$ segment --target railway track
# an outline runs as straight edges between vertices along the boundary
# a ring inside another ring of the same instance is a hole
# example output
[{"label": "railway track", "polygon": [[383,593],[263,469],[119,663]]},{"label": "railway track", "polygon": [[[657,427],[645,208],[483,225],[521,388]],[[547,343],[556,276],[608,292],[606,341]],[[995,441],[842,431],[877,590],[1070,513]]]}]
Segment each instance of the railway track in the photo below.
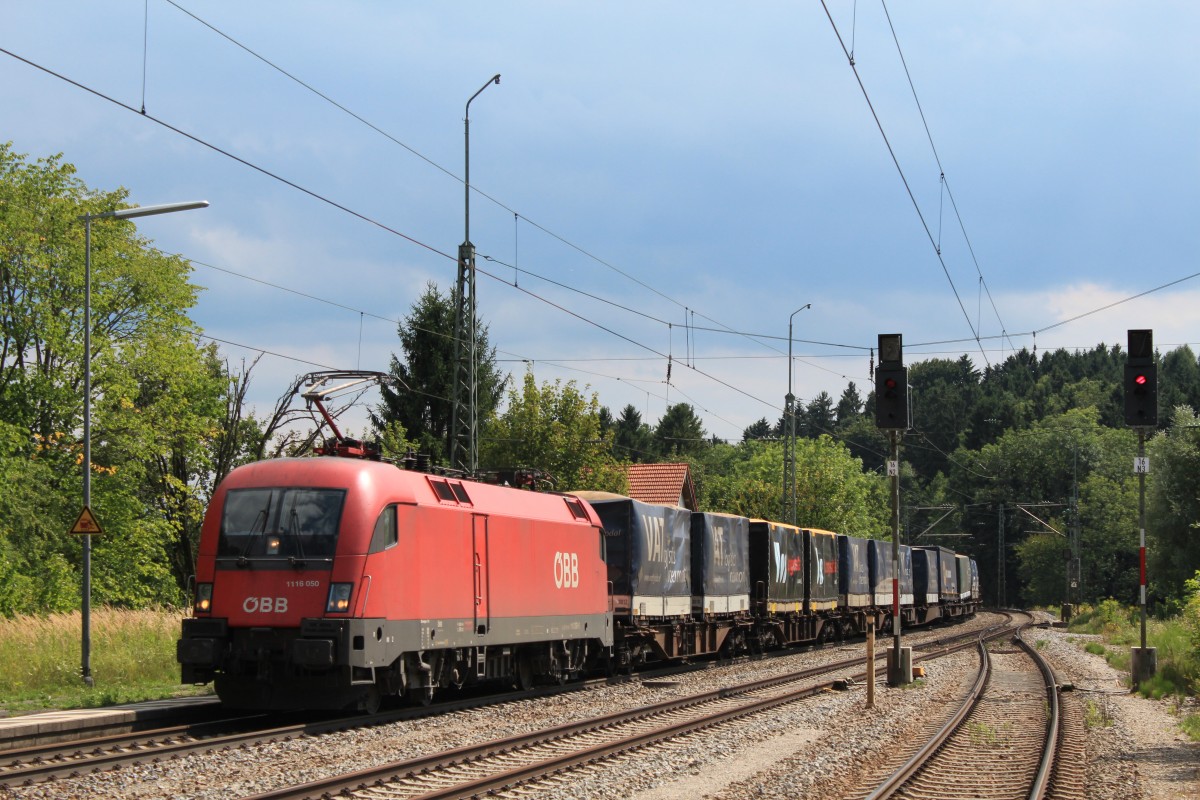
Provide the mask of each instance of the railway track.
[{"label": "railway track", "polygon": [[[1070,712],[1071,722],[1064,722],[1056,680],[1047,662],[1017,634],[1010,643],[979,644],[980,668],[976,681],[952,716],[901,766],[865,796],[870,800],[884,800],[891,797],[930,800],[950,797],[1001,798],[1005,800],[1086,798],[1086,788],[1080,768],[1078,713]],[[1060,753],[1060,745],[1068,749],[1065,759]],[[847,796],[862,797],[864,792],[853,792]]]},{"label": "railway track", "polygon": [[[320,735],[442,714],[532,695],[526,692],[465,698],[423,707],[410,707],[373,715],[317,716],[299,713],[277,714],[260,713],[205,722],[174,725],[131,733],[122,733],[72,741],[12,748],[0,752],[0,789],[25,786],[151,762]],[[579,687],[543,687],[534,696],[548,696],[574,690]],[[280,725],[280,720],[299,720]]]},{"label": "railway track", "polygon": [[[537,791],[541,780],[563,781],[572,770],[591,768],[603,760],[767,711],[826,692],[846,677],[846,670],[862,666],[864,659],[854,658],[752,683],[679,698],[650,706],[380,766],[255,795],[251,800],[298,800],[302,798],[347,797],[396,800],[419,797],[428,800],[498,795]],[[972,646],[981,634],[966,635],[960,643],[935,642],[925,645],[927,652],[914,660],[934,658]],[[982,635],[1001,636],[1010,629],[990,630]],[[856,680],[865,678],[865,671],[851,677]]]},{"label": "railway track", "polygon": [[[70,742],[10,749],[0,752],[0,790],[81,776],[134,765],[320,735],[369,726],[374,726],[532,697],[529,693],[513,693],[477,698],[465,698],[424,708],[406,708],[377,715],[314,719],[291,716],[289,724],[279,725],[279,717],[263,715],[187,724]],[[682,704],[705,702],[732,704],[725,696],[743,696],[735,705],[743,706],[766,693],[785,694],[787,690],[773,687],[830,672],[841,677],[862,666],[864,659],[855,657],[795,673],[686,700]],[[979,632],[937,638],[917,647],[934,655],[951,651],[960,640],[996,635],[1003,625],[996,625]],[[546,696],[580,689],[583,684],[544,688],[532,696]],[[449,760],[462,762],[473,756],[457,752],[443,755]],[[808,687],[809,694],[825,690],[833,681]],[[619,724],[615,719],[599,724],[603,727]],[[626,679],[643,680],[649,676],[644,673]],[[562,737],[562,732],[554,732],[550,738]]]}]

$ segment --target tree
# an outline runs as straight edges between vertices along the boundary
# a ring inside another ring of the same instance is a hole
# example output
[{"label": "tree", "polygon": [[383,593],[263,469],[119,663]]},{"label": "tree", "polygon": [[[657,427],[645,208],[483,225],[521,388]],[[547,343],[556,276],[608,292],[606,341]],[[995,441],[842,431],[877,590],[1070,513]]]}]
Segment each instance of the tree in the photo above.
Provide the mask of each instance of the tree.
[{"label": "tree", "polygon": [[1170,420],[1172,410],[1180,406],[1185,406],[1195,409],[1200,408],[1200,366],[1194,353],[1188,345],[1184,345],[1179,348],[1164,355],[1159,360],[1159,387],[1158,402],[1165,423]]},{"label": "tree", "polygon": [[[1132,432],[1102,427],[1097,409],[1089,407],[1050,417],[1024,430],[1010,430],[978,451],[959,449],[950,460],[950,485],[957,496],[967,498],[977,509],[992,508],[986,523],[977,528],[973,546],[984,574],[995,574],[999,532],[997,513],[1001,504],[1005,506],[1005,574],[1019,576],[1021,581],[1013,580],[1006,599],[1010,602],[1030,601],[1021,593],[1028,589],[1043,597],[1044,576],[1062,568],[1062,551],[1068,544],[1062,538],[1053,565],[1034,565],[1050,550],[1035,543],[1022,549],[1031,520],[1015,504],[1049,504],[1034,510],[1040,518],[1053,517],[1051,522],[1060,533],[1066,530],[1067,509],[1074,482],[1079,480],[1084,579],[1082,600],[1095,599],[1102,587],[1115,586],[1127,564],[1113,553],[1130,552],[1131,518],[1120,513],[1121,503],[1128,502],[1129,456],[1135,449]],[[1010,553],[1018,556],[1010,562]]]},{"label": "tree", "polygon": [[797,432],[809,438],[816,438],[823,434],[832,434],[836,423],[835,415],[832,398],[827,392],[822,391],[805,406],[804,415],[797,419]]},{"label": "tree", "polygon": [[[861,462],[850,455],[846,447],[825,435],[814,439],[797,439],[796,462],[798,521],[803,526],[824,528],[856,536],[878,536],[886,529],[890,518],[886,480],[877,475],[863,472]],[[783,470],[783,442],[748,440],[736,446],[720,445],[705,452],[699,459],[702,465],[696,486],[702,508],[768,519],[781,519],[782,510]]]},{"label": "tree", "polygon": [[489,468],[523,467],[543,470],[553,476],[557,488],[564,490],[598,489],[612,491],[626,490],[624,473],[611,456],[611,441],[601,433],[599,422],[599,402],[594,392],[589,398],[579,391],[574,381],[537,384],[532,372],[526,372],[520,390],[509,390],[504,411],[489,423],[481,447],[482,462]]},{"label": "tree", "polygon": [[850,381],[840,397],[835,410],[836,425],[839,430],[847,428],[852,422],[863,414],[863,401],[854,382]]},{"label": "tree", "polygon": [[[232,451],[222,451],[229,374],[186,315],[197,294],[186,260],[158,252],[129,220],[105,219],[94,222],[91,253],[92,507],[108,535],[94,539],[93,586],[95,601],[132,605],[179,602],[187,578],[196,525],[218,463],[233,463]],[[124,207],[126,190],[94,191],[85,186],[59,156],[31,162],[0,144],[0,439],[0,475],[5,476],[0,525],[0,579],[24,588],[0,614],[32,610],[60,610],[77,604],[77,572],[81,552],[80,540],[67,532],[81,505],[83,381],[84,377],[84,230],[77,217]]]},{"label": "tree", "polygon": [[664,457],[671,458],[698,453],[706,447],[705,432],[701,421],[690,404],[680,403],[668,406],[654,431],[654,438],[659,453]]},{"label": "tree", "polygon": [[906,458],[920,476],[927,480],[946,469],[948,456],[957,449],[968,426],[971,412],[979,396],[979,377],[970,359],[964,355],[957,360],[933,359],[916,364],[909,370],[914,428],[922,447],[908,449]]},{"label": "tree", "polygon": [[631,403],[622,408],[621,416],[613,423],[613,448],[617,458],[636,463],[654,460],[654,449],[655,445],[652,429],[642,421],[641,415]]},{"label": "tree", "polygon": [[1182,597],[1185,583],[1200,569],[1200,536],[1197,531],[1200,514],[1200,416],[1186,406],[1175,409],[1170,418],[1170,428],[1154,437],[1146,447],[1153,468],[1147,479],[1147,524],[1149,579],[1160,588],[1160,594],[1176,598]]},{"label": "tree", "polygon": [[747,441],[768,438],[773,435],[773,429],[764,416],[743,431],[742,441]]},{"label": "tree", "polygon": [[[403,388],[380,387],[382,401],[369,416],[376,431],[382,431],[394,420],[402,425],[409,439],[417,443],[420,450],[441,461],[447,452],[455,372],[454,351],[455,298],[453,291],[443,295],[432,281],[397,328],[404,359],[393,355],[389,370]],[[503,394],[506,381],[496,366],[495,350],[489,344],[487,328],[477,318],[477,412],[481,431],[493,415]]]}]

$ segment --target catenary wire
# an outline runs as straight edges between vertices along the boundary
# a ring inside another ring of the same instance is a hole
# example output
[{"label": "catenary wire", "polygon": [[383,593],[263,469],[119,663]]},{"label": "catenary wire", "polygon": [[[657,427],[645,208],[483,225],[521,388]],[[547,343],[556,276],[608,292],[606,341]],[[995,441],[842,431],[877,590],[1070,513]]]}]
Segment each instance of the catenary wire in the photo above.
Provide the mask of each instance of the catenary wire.
[{"label": "catenary wire", "polygon": [[[1,46],[0,52],[111,103],[141,116],[194,142],[353,216],[409,241],[434,253],[455,261],[455,257],[385,224],[253,163],[164,121],[150,114],[142,114],[131,106],[101,92],[23,57]],[[520,287],[513,288],[567,314],[660,356],[665,359],[667,355],[570,310],[559,304]],[[749,398],[774,408],[772,403],[757,397],[734,385],[692,366],[692,370],[715,382]],[[506,285],[511,285],[504,279],[477,267],[476,272]]]},{"label": "catenary wire", "polygon": [[[967,248],[996,318],[1004,332],[1006,327],[1000,315],[983,274],[966,229],[965,224],[956,202],[935,144],[902,49],[885,0],[880,1],[907,80],[928,139],[934,159],[938,166],[942,183],[950,200]],[[1010,338],[1009,343],[1016,349]]]},{"label": "catenary wire", "polygon": [[[172,0],[167,0],[171,5],[260,61],[386,138],[457,181],[462,182],[452,171],[438,164],[418,151],[315,88]],[[543,233],[597,263],[681,308],[688,309],[684,304],[615,265],[518,212],[502,201],[481,190],[476,186],[470,186],[477,194],[529,224]],[[694,312],[715,325],[720,325],[726,332],[738,333],[717,320],[698,312]],[[756,343],[780,352],[775,348],[760,341]]]},{"label": "catenary wire", "polygon": [[[973,335],[978,339],[978,334],[972,322],[943,257],[900,163],[858,71],[828,8],[825,0],[820,0],[840,46],[847,58],[868,108],[883,139],[887,150],[899,175],[920,222],[933,248],[966,322]],[[986,353],[980,345],[979,351],[986,363],[990,366]]]}]

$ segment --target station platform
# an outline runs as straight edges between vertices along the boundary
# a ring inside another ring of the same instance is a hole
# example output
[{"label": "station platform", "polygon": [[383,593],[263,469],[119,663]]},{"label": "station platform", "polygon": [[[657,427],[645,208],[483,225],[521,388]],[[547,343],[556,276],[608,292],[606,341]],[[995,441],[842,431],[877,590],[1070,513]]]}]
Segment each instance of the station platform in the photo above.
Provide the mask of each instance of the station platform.
[{"label": "station platform", "polygon": [[214,713],[220,708],[216,696],[200,696],[150,701],[96,708],[46,711],[0,718],[0,751],[14,747],[87,738],[91,736],[154,726],[157,722],[183,715],[188,722]]}]

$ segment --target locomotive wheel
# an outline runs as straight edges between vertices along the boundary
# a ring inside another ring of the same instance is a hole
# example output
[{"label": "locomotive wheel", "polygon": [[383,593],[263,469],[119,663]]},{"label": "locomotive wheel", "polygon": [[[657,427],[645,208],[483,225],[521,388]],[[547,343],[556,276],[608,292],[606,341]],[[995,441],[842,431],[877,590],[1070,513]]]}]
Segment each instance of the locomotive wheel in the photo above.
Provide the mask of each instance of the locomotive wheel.
[{"label": "locomotive wheel", "polygon": [[367,715],[373,715],[379,712],[382,704],[382,693],[378,687],[371,687],[368,691],[363,700],[363,710]]},{"label": "locomotive wheel", "polygon": [[519,688],[523,691],[528,691],[534,686],[534,669],[530,659],[526,655],[522,655],[518,658],[517,669],[517,683]]},{"label": "locomotive wheel", "polygon": [[434,686],[421,686],[410,688],[408,692],[409,699],[423,706],[429,706],[432,702],[434,691]]}]

